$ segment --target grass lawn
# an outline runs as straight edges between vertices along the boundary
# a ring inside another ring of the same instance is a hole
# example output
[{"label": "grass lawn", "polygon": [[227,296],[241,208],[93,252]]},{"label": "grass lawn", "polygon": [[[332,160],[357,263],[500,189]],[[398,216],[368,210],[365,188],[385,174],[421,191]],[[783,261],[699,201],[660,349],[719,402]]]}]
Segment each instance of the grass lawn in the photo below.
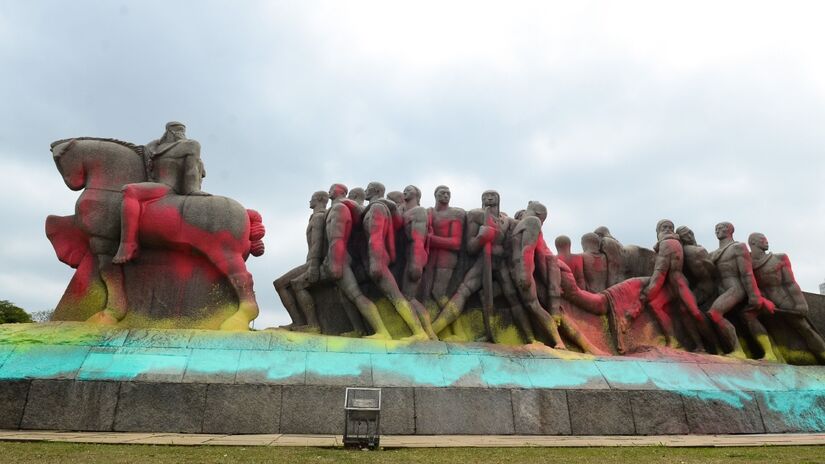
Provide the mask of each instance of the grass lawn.
[{"label": "grass lawn", "polygon": [[634,464],[663,463],[683,464],[692,463],[795,463],[825,463],[825,446],[722,448],[675,448],[653,447],[589,448],[446,448],[392,449],[371,452],[324,448],[130,445],[86,444],[45,442],[0,442],[0,462],[5,464],[20,463],[82,463],[86,464],[103,463],[107,464],[151,462],[170,463],[260,463],[268,462],[285,463],[413,463],[431,464],[448,463],[474,464],[479,463],[530,463],[577,464],[581,463],[614,464],[629,462]]}]

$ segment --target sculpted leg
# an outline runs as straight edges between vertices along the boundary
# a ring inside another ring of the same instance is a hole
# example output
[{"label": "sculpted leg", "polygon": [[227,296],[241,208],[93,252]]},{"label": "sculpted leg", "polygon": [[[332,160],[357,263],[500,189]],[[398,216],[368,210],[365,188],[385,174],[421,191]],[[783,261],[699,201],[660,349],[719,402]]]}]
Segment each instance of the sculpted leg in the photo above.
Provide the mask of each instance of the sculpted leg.
[{"label": "sculpted leg", "polygon": [[[421,302],[416,298],[421,284],[421,279],[416,280],[409,277],[409,273],[404,271],[404,279],[402,287],[404,296],[407,298],[415,312],[424,331],[431,340],[436,340],[438,339],[433,329],[429,313]],[[422,271],[419,275],[423,275]]]},{"label": "sculpted leg", "polygon": [[338,298],[353,329],[352,331],[341,335],[345,336],[362,337],[366,332],[361,315],[351,300],[345,296],[340,287],[337,287],[336,290],[338,294]]},{"label": "sculpted leg", "polygon": [[814,355],[820,364],[825,364],[825,342],[812,326],[806,317],[801,315],[789,315],[786,319],[788,322],[803,339],[805,342],[808,348]]},{"label": "sculpted leg", "polygon": [[683,320],[683,324],[690,337],[694,344],[694,350],[700,352],[706,352],[700,331],[707,337],[708,329],[704,316],[699,309],[697,305],[694,297],[683,274],[671,272],[669,276],[671,294],[677,297],[678,301],[681,301],[683,310],[687,313]]},{"label": "sculpted leg", "polygon": [[464,280],[459,286],[452,298],[445,304],[435,321],[433,321],[433,329],[437,334],[454,322],[460,315],[464,308],[466,301],[472,294],[480,289],[482,284],[482,272],[483,260],[477,260],[475,264],[470,269],[465,276]]},{"label": "sculpted leg", "polygon": [[141,211],[141,204],[145,202],[163,197],[171,189],[163,184],[149,183],[141,184],[128,184],[123,187],[123,197],[121,213],[121,226],[120,245],[111,262],[118,264],[123,264],[136,257],[139,251],[138,236],[138,228]]},{"label": "sculpted leg", "polygon": [[567,315],[561,314],[561,323],[560,327],[569,338],[586,353],[602,356],[610,355],[594,345],[582,334],[578,330],[568,319]]},{"label": "sculpted leg", "polygon": [[300,308],[307,322],[307,331],[319,333],[320,327],[317,315],[314,299],[308,290],[309,284],[306,274],[303,274],[292,281],[291,285],[294,291]]},{"label": "sculpted leg", "polygon": [[768,361],[777,362],[779,361],[775,353],[767,331],[758,319],[758,311],[750,310],[743,313],[744,319],[751,334],[764,353],[763,359]]},{"label": "sculpted leg", "polygon": [[387,296],[399,315],[409,327],[412,333],[411,339],[425,340],[430,338],[425,332],[418,317],[415,313],[411,304],[404,296],[388,268],[379,263],[377,259],[370,258],[370,276],[375,284],[383,294]]},{"label": "sculpted leg", "polygon": [[302,326],[308,324],[303,314],[300,310],[294,296],[291,286],[291,281],[296,277],[304,273],[307,267],[305,264],[292,269],[277,279],[273,283],[275,289],[278,294],[281,301],[290,316],[292,323],[288,326]]},{"label": "sculpted leg", "polygon": [[713,303],[708,313],[711,320],[716,326],[721,337],[727,345],[727,348],[731,350],[728,354],[731,356],[743,359],[747,358],[740,344],[735,328],[724,316],[728,312],[734,308],[738,303],[744,300],[745,296],[744,291],[738,287],[732,287],[727,290],[718,297]]},{"label": "sculpted leg", "polygon": [[349,300],[353,302],[361,314],[374,331],[374,334],[364,338],[385,339],[390,339],[392,338],[381,318],[378,309],[375,304],[363,295],[358,286],[358,282],[349,266],[344,266],[343,277],[337,283],[340,290]]},{"label": "sculpted leg", "polygon": [[[526,339],[528,344],[537,343],[529,318],[522,305],[518,295],[518,291],[513,283],[510,275],[508,269],[498,269],[497,276],[502,288],[503,293],[509,304],[514,321]],[[538,303],[536,295],[535,305],[532,305],[533,301],[529,299],[530,297],[528,289],[528,295],[525,296],[525,301],[529,301],[528,308],[543,324],[544,326],[545,322],[539,314],[535,314],[537,311],[533,306],[539,306],[538,311],[545,313]],[[558,345],[561,339],[554,336],[551,329],[550,336],[554,344]],[[532,293],[535,297],[535,288],[533,285]]]},{"label": "sculpted leg", "polygon": [[99,254],[97,257],[100,275],[106,288],[107,296],[105,309],[93,315],[86,322],[104,325],[115,325],[125,317],[127,313],[127,301],[126,299],[122,267],[116,266],[112,263],[110,254]]}]

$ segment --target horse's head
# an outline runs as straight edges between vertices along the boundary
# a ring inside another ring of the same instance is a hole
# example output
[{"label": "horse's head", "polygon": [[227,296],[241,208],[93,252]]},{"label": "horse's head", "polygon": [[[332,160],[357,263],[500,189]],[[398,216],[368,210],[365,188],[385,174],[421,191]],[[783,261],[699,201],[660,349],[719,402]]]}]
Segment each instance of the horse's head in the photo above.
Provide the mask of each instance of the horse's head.
[{"label": "horse's head", "polygon": [[74,191],[86,188],[119,189],[125,184],[146,181],[146,173],[142,154],[135,145],[109,139],[102,139],[84,137],[54,142],[51,147],[55,163],[67,186]]},{"label": "horse's head", "polygon": [[70,139],[57,141],[51,144],[51,149],[56,166],[67,186],[72,190],[76,191],[86,187],[86,171],[83,162],[82,157],[72,155],[71,152],[77,143],[77,139]]}]

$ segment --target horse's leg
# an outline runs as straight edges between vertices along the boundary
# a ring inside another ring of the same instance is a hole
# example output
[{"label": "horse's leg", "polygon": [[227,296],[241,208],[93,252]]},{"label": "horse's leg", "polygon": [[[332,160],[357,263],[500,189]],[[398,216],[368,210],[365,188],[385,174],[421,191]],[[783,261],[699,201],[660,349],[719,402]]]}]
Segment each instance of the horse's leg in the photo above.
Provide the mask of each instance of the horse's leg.
[{"label": "horse's leg", "polygon": [[123,268],[112,263],[112,255],[115,244],[113,240],[98,238],[91,238],[90,247],[96,257],[101,278],[104,283],[107,294],[105,308],[87,319],[87,322],[104,325],[115,325],[125,317],[127,312],[127,302],[124,283]]},{"label": "horse's leg", "polygon": [[238,310],[221,324],[220,329],[225,330],[245,331],[249,329],[249,323],[258,316],[259,310],[254,293],[252,276],[247,270],[241,253],[228,247],[217,247],[221,248],[212,253],[206,252],[207,256],[227,278],[237,294],[239,303]]}]

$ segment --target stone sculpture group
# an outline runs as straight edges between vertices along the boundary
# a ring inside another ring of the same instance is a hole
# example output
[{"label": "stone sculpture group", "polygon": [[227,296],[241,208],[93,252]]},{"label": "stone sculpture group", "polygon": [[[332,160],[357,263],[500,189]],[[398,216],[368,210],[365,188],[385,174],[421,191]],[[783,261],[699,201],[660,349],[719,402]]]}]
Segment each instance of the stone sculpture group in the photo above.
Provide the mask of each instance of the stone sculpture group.
[{"label": "stone sculpture group", "polygon": [[[808,306],[785,254],[770,254],[766,236],[751,233],[747,245],[733,240],[734,226],[726,221],[715,226],[718,248],[711,252],[697,244],[692,230],[664,218],[655,226],[656,245],[651,249],[620,243],[603,225],[581,237],[582,254],[571,253],[571,239],[563,235],[555,238],[556,256],[541,233],[549,212],[541,202],[532,201],[511,217],[500,210],[500,193],[491,190],[481,193],[481,207],[467,211],[452,205],[449,186],[436,187],[433,208],[421,207],[421,190],[411,184],[401,192],[386,192],[383,184],[372,181],[362,190],[337,183],[310,196],[306,261],[274,281],[275,289],[293,321],[287,330],[378,339],[477,341],[508,344],[540,344],[601,355],[625,353],[659,345],[687,350],[775,360],[809,358],[825,364],[825,343],[807,318]],[[161,138],[142,146],[116,140],[84,137],[53,142],[53,158],[68,188],[82,191],[73,216],[48,216],[45,228],[60,261],[78,269],[56,311],[55,320],[80,320],[109,325],[148,320],[186,321],[196,327],[246,330],[259,311],[245,260],[264,253],[262,216],[230,199],[202,192],[201,183],[206,174],[198,142],[187,138],[183,123],[170,122]]]},{"label": "stone sculpture group", "polygon": [[[664,218],[655,227],[657,241],[653,250],[623,245],[604,226],[582,236],[583,254],[571,254],[569,237],[556,237],[557,256],[550,250],[541,232],[549,212],[541,202],[532,201],[511,217],[499,210],[500,198],[495,190],[481,193],[481,208],[466,211],[450,205],[450,188],[442,185],[434,190],[435,206],[425,209],[420,204],[421,190],[414,186],[385,195],[385,185],[373,181],[364,190],[334,183],[328,191],[315,191],[310,200],[311,215],[307,229],[308,260],[274,281],[274,286],[293,321],[287,328],[297,331],[361,336],[379,339],[478,341],[512,343],[514,333],[505,328],[516,328],[518,343],[544,343],[557,349],[573,348],[598,355],[627,351],[652,342],[650,335],[634,336],[632,327],[642,314],[649,314],[648,333],[653,322],[668,347],[777,361],[783,357],[774,345],[776,337],[800,340],[819,363],[825,362],[825,343],[807,319],[807,305],[786,255],[769,253],[767,239],[760,233],[750,234],[749,247],[733,239],[734,225],[724,221],[715,227],[720,246],[711,253],[696,243],[692,230]],[[481,333],[468,332],[458,321],[477,294],[483,328]],[[616,347],[590,339],[599,331],[611,332]],[[764,327],[781,318],[788,329],[772,334]],[[387,320],[400,317],[406,327],[392,334]],[[325,286],[334,285],[338,298],[325,296],[318,290]],[[751,340],[756,349],[744,348],[740,339]],[[393,311],[381,311],[379,301],[388,302]],[[592,315],[608,321],[594,326]]]}]

